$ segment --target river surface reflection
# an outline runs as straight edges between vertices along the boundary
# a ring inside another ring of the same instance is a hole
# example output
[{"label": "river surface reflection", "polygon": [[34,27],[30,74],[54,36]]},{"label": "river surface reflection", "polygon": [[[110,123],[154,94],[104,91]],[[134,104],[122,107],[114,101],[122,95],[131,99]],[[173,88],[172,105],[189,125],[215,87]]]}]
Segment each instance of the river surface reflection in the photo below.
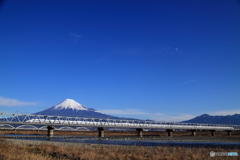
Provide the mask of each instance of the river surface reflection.
[{"label": "river surface reflection", "polygon": [[240,143],[215,143],[197,142],[174,142],[160,141],[136,140],[116,140],[98,139],[52,139],[49,141],[64,142],[80,143],[97,144],[101,144],[120,145],[127,145],[146,146],[161,146],[178,147],[182,147],[197,148],[202,147],[207,148],[205,147],[212,148],[239,148],[240,150]]},{"label": "river surface reflection", "polygon": [[[9,137],[7,138],[15,137],[15,139],[20,139],[35,140],[44,141],[63,142],[79,143],[92,144],[97,144],[116,145],[127,145],[146,146],[161,146],[178,147],[197,148],[203,147],[206,148],[230,148],[240,149],[240,143],[222,143],[216,142],[218,143],[212,142],[173,142],[157,140],[146,140],[148,139],[143,140],[139,140],[133,139],[135,140],[127,139],[120,139],[122,140],[116,139],[111,139],[105,138],[103,139],[91,136],[81,136],[73,138],[63,137],[65,138],[53,138],[49,139],[45,136],[39,135],[0,135],[1,137],[4,136]],[[22,138],[17,138],[20,137]]]}]

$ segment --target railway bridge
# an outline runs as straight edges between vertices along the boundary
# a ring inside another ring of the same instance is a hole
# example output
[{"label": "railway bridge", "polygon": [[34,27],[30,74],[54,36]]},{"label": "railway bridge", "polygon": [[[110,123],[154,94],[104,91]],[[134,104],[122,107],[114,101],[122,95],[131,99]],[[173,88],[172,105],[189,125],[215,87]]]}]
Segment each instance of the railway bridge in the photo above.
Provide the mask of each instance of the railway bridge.
[{"label": "railway bridge", "polygon": [[193,136],[196,136],[197,131],[201,130],[205,130],[210,131],[212,136],[214,136],[216,131],[226,131],[230,136],[232,131],[240,130],[240,125],[227,125],[213,124],[191,123],[165,122],[151,121],[140,121],[132,120],[110,119],[87,118],[77,117],[51,116],[45,115],[38,115],[22,114],[4,113],[0,113],[0,124],[17,125],[32,125],[47,126],[48,132],[48,137],[53,137],[54,133],[55,126],[76,127],[94,127],[98,128],[99,137],[104,137],[104,132],[105,128],[135,128],[141,138],[142,138],[144,129],[157,129],[166,130],[169,136],[173,136],[173,130],[187,130],[191,131]]}]

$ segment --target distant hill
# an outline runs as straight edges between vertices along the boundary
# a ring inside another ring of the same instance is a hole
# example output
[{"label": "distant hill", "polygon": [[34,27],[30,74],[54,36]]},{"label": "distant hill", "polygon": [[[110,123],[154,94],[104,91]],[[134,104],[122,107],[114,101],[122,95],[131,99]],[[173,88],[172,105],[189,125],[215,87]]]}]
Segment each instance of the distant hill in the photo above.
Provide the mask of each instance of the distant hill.
[{"label": "distant hill", "polygon": [[102,113],[94,109],[85,107],[85,106],[77,102],[72,99],[67,99],[54,106],[45,110],[35,113],[33,114],[40,115],[48,115],[57,116],[76,117],[90,118],[109,119],[114,119],[131,120],[136,120],[138,119],[130,118],[126,118],[113,116],[105,114]]},{"label": "distant hill", "polygon": [[215,124],[227,124],[236,125],[240,125],[240,114],[229,115],[225,116],[212,116],[207,114],[203,114],[203,115],[198,116],[192,119],[185,121],[182,122],[185,123],[198,123]]}]

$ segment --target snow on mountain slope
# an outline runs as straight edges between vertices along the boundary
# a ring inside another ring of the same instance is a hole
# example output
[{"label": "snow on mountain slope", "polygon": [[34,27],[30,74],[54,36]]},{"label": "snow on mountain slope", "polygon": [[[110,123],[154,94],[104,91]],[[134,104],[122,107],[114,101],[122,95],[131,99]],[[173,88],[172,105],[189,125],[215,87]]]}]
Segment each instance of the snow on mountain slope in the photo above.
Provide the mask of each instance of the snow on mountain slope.
[{"label": "snow on mountain slope", "polygon": [[77,102],[72,99],[67,99],[61,102],[55,106],[54,107],[53,109],[56,110],[68,109],[79,110],[87,110],[85,111],[89,110],[88,108]]},{"label": "snow on mountain slope", "polygon": [[73,117],[77,117],[92,118],[111,119],[125,119],[132,120],[136,120],[138,119],[130,118],[118,117],[105,114],[98,111],[94,109],[85,107],[85,106],[77,102],[72,99],[66,99],[58,104],[45,110],[35,113],[33,114],[42,115],[60,116]]}]

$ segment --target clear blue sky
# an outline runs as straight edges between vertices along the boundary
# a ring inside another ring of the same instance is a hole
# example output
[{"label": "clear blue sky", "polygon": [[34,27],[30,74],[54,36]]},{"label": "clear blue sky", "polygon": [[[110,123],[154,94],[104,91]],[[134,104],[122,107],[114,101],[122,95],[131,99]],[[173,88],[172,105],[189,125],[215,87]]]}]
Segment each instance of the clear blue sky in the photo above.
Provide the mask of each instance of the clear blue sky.
[{"label": "clear blue sky", "polygon": [[71,98],[88,107],[113,115],[146,119],[174,121],[185,120],[204,113],[222,115],[240,113],[240,2],[236,0],[156,0],[149,1],[145,0],[68,0],[27,0],[23,1],[15,0],[1,0],[0,8],[0,112],[34,113],[53,106],[67,98]]}]

